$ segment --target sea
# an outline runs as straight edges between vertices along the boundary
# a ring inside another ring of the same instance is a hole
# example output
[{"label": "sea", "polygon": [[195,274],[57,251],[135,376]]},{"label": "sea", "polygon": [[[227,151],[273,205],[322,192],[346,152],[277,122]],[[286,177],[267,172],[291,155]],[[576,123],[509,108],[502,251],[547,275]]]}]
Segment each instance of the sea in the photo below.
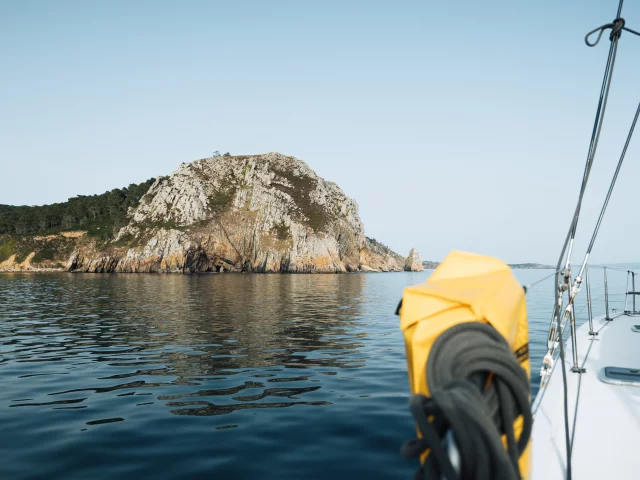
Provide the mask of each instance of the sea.
[{"label": "sea", "polygon": [[[0,479],[204,478],[209,479],[412,479],[418,463],[401,458],[400,446],[416,435],[408,407],[409,390],[403,338],[395,311],[405,287],[425,282],[430,272],[322,275],[205,274],[184,276],[177,274],[1,274],[0,284]],[[535,397],[553,302],[551,270],[513,270],[522,285],[535,284],[526,294],[530,327],[531,389]],[[622,270],[608,270],[610,309],[623,309],[626,273]],[[590,269],[593,316],[604,314],[603,269]],[[587,322],[586,293],[584,287],[576,307],[578,323]]]}]

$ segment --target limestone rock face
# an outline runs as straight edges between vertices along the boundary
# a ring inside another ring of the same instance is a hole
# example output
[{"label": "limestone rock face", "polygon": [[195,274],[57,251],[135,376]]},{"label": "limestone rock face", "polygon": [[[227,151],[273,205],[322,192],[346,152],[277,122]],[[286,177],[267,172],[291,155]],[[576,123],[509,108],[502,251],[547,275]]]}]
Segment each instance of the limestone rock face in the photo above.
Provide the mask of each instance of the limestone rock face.
[{"label": "limestone rock face", "polygon": [[404,268],[405,271],[412,271],[416,272],[425,271],[420,258],[419,254],[415,248],[412,248],[408,256],[405,261]]},{"label": "limestone rock face", "polygon": [[361,257],[361,271],[372,272],[398,272],[403,271],[404,258],[394,252],[386,246],[376,240],[367,237],[365,243],[365,248]]},{"label": "limestone rock face", "polygon": [[335,183],[323,180],[301,160],[276,153],[262,155],[213,157],[183,164],[170,176],[157,178],[136,208],[129,211],[129,223],[107,244],[80,244],[70,259],[67,268],[73,271],[98,272],[196,272],[219,271],[327,273],[365,271],[396,271],[402,269],[402,259],[389,249],[365,237],[356,202],[347,196]]}]

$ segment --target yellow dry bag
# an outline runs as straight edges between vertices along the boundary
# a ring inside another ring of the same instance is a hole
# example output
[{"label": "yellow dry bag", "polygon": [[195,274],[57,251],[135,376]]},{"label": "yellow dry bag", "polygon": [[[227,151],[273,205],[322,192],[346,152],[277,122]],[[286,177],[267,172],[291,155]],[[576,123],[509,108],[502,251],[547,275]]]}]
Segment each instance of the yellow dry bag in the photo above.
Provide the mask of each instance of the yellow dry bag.
[{"label": "yellow dry bag", "polygon": [[[471,479],[487,474],[505,478],[527,477],[530,461],[529,437],[531,429],[529,381],[528,329],[524,290],[506,264],[494,258],[454,250],[439,266],[424,284],[406,288],[399,308],[400,322],[405,341],[413,411],[418,428],[418,439],[412,443],[408,456],[420,456],[424,475],[448,477],[447,472],[471,473]],[[452,452],[457,459],[458,466],[451,460]],[[482,470],[488,461],[492,470]],[[479,460],[482,465],[468,464]],[[448,459],[443,459],[443,447]],[[490,457],[477,459],[480,454]],[[496,443],[503,448],[497,452]],[[437,454],[438,458],[427,459]]]}]

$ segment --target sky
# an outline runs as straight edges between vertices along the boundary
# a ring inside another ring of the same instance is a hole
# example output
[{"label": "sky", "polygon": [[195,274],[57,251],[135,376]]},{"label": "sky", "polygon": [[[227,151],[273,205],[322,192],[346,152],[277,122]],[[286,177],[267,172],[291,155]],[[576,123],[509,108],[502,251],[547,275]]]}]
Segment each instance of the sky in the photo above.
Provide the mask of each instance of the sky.
[{"label": "sky", "polygon": [[[252,154],[276,151],[302,159],[324,179],[333,181],[358,202],[366,233],[405,256],[415,246],[424,260],[442,260],[452,248],[496,256],[508,262],[556,263],[577,199],[609,44],[607,37],[593,49],[584,44],[585,33],[614,19],[618,1],[582,0],[521,2],[433,1],[184,1],[41,2],[4,0],[0,10],[0,204],[37,205],[63,201],[72,196],[99,193],[174,171],[183,162],[211,156],[213,151]],[[640,37],[622,33],[603,131],[579,226],[574,261],[581,261],[640,97]],[[593,263],[640,262],[638,209],[640,180],[640,138],[633,139],[592,255]],[[622,13],[629,27],[640,31],[640,2],[627,1]]]}]

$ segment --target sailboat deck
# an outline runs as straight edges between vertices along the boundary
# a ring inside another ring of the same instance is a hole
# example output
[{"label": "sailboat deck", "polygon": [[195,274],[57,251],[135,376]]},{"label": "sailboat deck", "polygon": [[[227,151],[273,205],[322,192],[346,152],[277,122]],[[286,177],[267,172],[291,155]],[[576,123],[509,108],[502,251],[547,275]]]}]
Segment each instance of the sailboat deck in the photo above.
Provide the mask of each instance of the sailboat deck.
[{"label": "sailboat deck", "polygon": [[[600,478],[640,478],[640,384],[626,381],[602,380],[604,367],[618,367],[640,369],[640,332],[634,331],[633,327],[640,324],[640,316],[613,315],[613,321],[606,321],[604,316],[592,320],[598,335],[590,336],[588,322],[576,330],[578,364],[587,370],[581,374],[571,372],[573,354],[570,339],[566,344],[565,362],[567,373],[569,428],[573,438],[571,461],[573,479]],[[532,479],[564,479],[566,475],[566,456],[563,399],[562,369],[558,358],[546,388],[540,390],[534,405],[534,421],[532,437]]]}]

